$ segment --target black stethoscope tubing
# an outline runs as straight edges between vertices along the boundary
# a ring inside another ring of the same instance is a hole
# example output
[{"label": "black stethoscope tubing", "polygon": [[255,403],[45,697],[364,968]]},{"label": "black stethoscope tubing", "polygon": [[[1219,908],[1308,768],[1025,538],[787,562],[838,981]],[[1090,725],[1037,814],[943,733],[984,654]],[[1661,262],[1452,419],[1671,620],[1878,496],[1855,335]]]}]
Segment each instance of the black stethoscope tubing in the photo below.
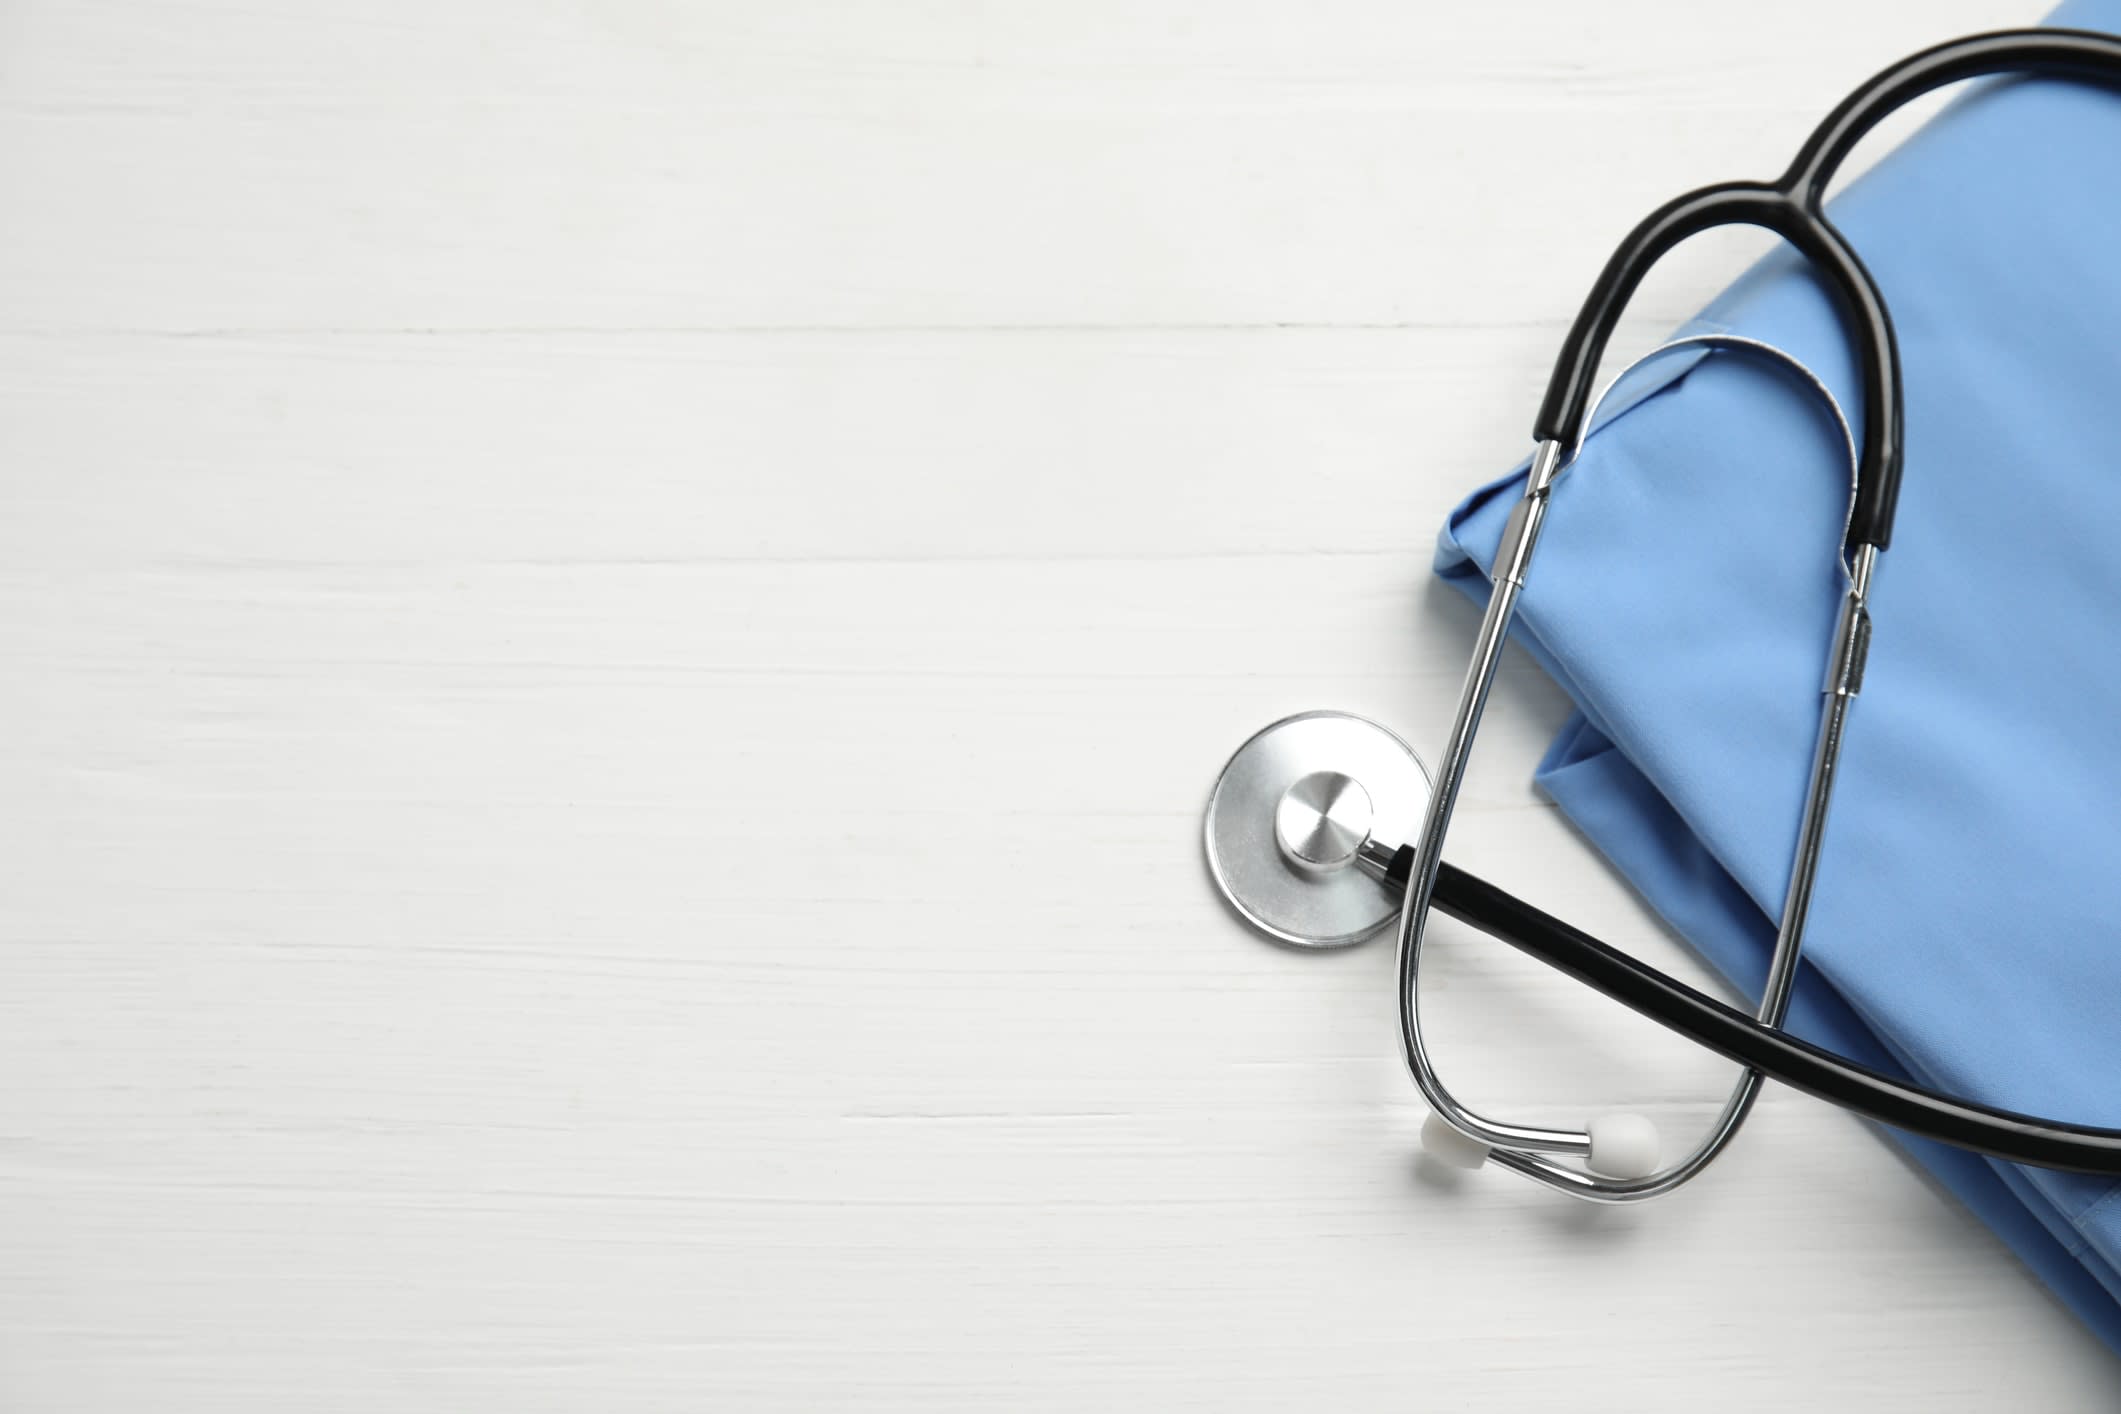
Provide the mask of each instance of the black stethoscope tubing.
[{"label": "black stethoscope tubing", "polygon": [[1824,278],[1857,354],[1865,414],[1855,503],[1847,545],[1888,547],[1904,458],[1902,392],[1897,346],[1886,304],[1859,256],[1822,211],[1826,188],[1853,146],[1883,119],[1914,98],[1960,80],[2009,73],[2072,78],[2121,86],[2121,38],[2085,30],[2033,29],[1976,35],[1938,45],[1884,70],[1847,97],[1813,132],[1783,175],[1771,183],[1738,182],[1705,187],[1675,198],[1640,222],[1609,259],[1565,339],[1534,426],[1535,440],[1577,444],[1605,347],[1631,296],[1656,260],[1685,238],[1720,225],[1747,224],[1771,230],[1802,252]]},{"label": "black stethoscope tubing", "polygon": [[2004,1160],[2081,1173],[2121,1176],[2121,1129],[2065,1124],[1960,1098],[1889,1077],[1765,1025],[1447,862],[1440,867],[1432,899],[1437,909],[1516,948],[1694,1042],[1787,1085],[1901,1131]]}]

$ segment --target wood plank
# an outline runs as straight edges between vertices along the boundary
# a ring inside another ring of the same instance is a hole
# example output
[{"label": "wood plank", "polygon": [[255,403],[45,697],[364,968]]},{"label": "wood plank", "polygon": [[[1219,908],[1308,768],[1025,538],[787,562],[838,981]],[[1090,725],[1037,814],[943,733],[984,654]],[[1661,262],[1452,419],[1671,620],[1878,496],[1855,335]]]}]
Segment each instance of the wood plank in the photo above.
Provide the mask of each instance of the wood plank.
[{"label": "wood plank", "polygon": [[[1640,213],[1689,185],[1778,171],[1821,111],[1860,76],[1921,42],[2007,13],[1986,2],[1874,17],[1825,63],[1812,50],[1841,7],[1764,11],[1734,33],[1649,19],[1650,9],[1484,8],[1469,35],[1439,11],[1343,3],[1322,17],[1267,8],[1225,25],[1216,6],[1068,7],[1066,21],[946,5],[928,10],[802,5],[760,19],[747,7],[602,6],[495,23],[400,0],[317,19],[249,8],[178,9],[141,27],[129,7],[36,7],[23,16],[0,187],[37,194],[35,220],[0,222],[0,308],[9,329],[644,328],[1552,323],[1570,313],[1609,249]],[[1649,292],[1651,315],[1667,324],[1691,311]]]},{"label": "wood plank", "polygon": [[[1640,1213],[1570,1208],[1495,1174],[1456,1180],[1415,1158],[1421,1110],[1394,1057],[1388,955],[1303,956],[1255,942],[1216,905],[1197,859],[1198,806],[1228,747],[1280,712],[1340,704],[1439,740],[1470,635],[1470,611],[1427,574],[1433,531],[1452,503],[1517,455],[1557,334],[1615,234],[1682,185],[1771,168],[1854,77],[1939,34],[2029,19],[2008,5],[1794,5],[1696,18],[1667,6],[1118,3],[429,6],[30,0],[0,24],[0,447],[0,858],[0,1403],[13,1410],[1592,1407],[2114,1408],[2121,1370],[1981,1228],[1846,1116],[1772,1093],[1738,1151],[1690,1193]],[[1725,1068],[1517,957],[1446,926],[1430,970],[1438,1053],[1471,1096],[1534,1119],[1638,1107],[1677,1135],[1713,1114]],[[1509,662],[1452,853],[1683,976],[1702,972],[1525,783],[1566,704],[1525,660]],[[1686,315],[1751,256],[1743,242],[1696,250],[1644,297],[1633,343]]]}]

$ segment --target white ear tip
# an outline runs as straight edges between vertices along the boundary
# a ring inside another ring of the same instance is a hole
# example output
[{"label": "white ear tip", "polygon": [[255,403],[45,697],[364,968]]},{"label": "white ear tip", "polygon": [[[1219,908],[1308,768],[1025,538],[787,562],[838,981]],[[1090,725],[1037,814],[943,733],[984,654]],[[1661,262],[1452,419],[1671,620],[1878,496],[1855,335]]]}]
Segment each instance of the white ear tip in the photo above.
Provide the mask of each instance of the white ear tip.
[{"label": "white ear tip", "polygon": [[1443,1163],[1469,1170],[1481,1168],[1489,1156],[1490,1147],[1468,1137],[1432,1111],[1426,1118],[1421,1130],[1421,1141],[1426,1152]]},{"label": "white ear tip", "polygon": [[1633,1114],[1612,1114],[1595,1117],[1587,1127],[1591,1145],[1586,1165],[1592,1172],[1609,1178],[1631,1180],[1647,1177],[1657,1170],[1660,1154],[1659,1138],[1655,1126],[1646,1117]]}]

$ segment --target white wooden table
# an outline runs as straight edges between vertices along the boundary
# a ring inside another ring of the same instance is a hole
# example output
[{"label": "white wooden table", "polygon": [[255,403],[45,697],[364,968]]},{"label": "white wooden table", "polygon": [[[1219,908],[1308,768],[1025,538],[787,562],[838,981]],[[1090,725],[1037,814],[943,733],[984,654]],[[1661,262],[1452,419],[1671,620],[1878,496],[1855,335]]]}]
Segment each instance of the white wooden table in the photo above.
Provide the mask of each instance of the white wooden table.
[{"label": "white wooden table", "polygon": [[[2114,1408],[2121,1368],[1975,1223],[1862,1126],[1774,1092],[1737,1150],[1693,1190],[1640,1212],[1580,1209],[1496,1173],[1452,1183],[1415,1161],[1420,1109],[1395,1059],[1386,953],[1302,956],[1256,942],[1214,902],[1197,854],[1198,808],[1225,752],[1262,721],[1315,704],[1373,713],[1433,751],[1460,673],[1472,616],[1427,576],[1432,533],[1454,499],[1519,455],[1555,341],[1613,241],[1656,201],[1700,181],[1772,172],[1847,86],[1922,42],[2038,16],[2018,2],[1423,6],[1388,0],[825,3],[19,0],[0,11],[0,858],[0,1406],[10,1411],[1495,1408]],[[1675,1132],[1709,1119],[1725,1070],[1527,962],[1456,933],[1438,951],[1439,1053],[1474,1098],[1533,1117],[1642,1106]],[[1562,703],[1524,662],[1508,671],[1453,855],[1662,964],[1702,974],[1525,784]],[[1754,249],[1710,243],[1644,294],[1638,343],[1697,307]]]}]

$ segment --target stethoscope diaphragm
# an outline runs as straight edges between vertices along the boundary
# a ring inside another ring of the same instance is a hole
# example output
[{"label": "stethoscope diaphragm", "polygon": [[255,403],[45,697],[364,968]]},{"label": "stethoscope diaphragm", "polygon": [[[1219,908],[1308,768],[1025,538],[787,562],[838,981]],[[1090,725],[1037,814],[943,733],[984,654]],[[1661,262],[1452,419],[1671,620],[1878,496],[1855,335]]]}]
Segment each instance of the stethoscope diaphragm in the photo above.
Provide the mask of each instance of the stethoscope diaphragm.
[{"label": "stethoscope diaphragm", "polygon": [[1383,862],[1421,826],[1431,784],[1421,760],[1399,737],[1371,720],[1336,711],[1312,711],[1284,718],[1259,731],[1237,748],[1217,780],[1207,803],[1204,835],[1208,868],[1220,892],[1241,918],[1274,940],[1309,948],[1337,948],[1365,941],[1389,924],[1398,912],[1399,898],[1358,865],[1367,857]]}]

